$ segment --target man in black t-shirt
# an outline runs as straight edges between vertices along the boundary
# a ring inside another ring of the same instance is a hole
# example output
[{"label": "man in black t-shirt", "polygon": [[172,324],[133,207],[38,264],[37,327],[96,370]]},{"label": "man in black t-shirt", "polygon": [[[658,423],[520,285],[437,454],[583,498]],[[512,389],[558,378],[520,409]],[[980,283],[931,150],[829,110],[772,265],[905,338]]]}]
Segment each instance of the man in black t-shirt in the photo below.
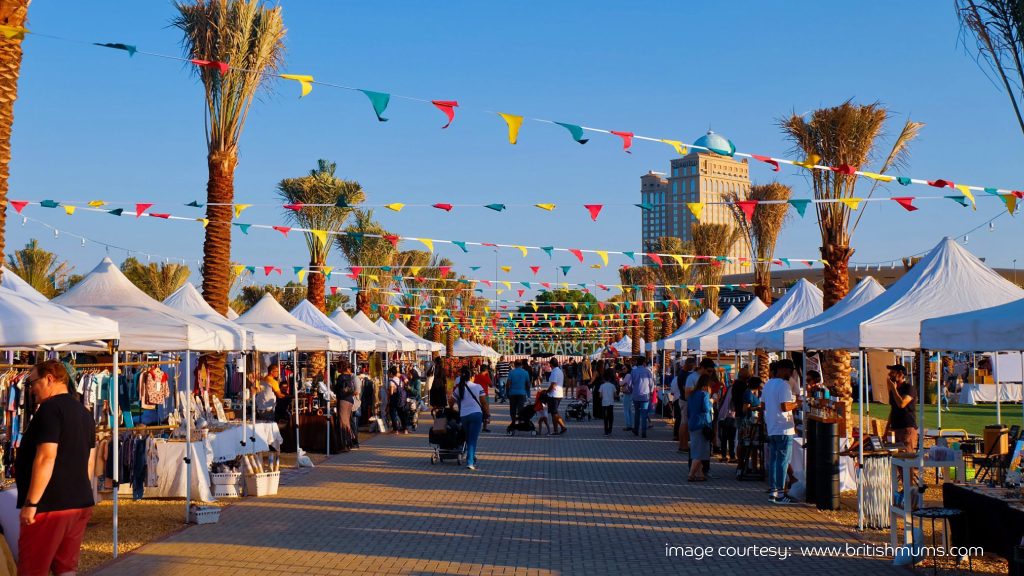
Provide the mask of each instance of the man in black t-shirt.
[{"label": "man in black t-shirt", "polygon": [[[917,452],[918,434],[915,410],[916,406],[916,392],[914,388],[906,379],[906,368],[902,365],[888,365],[889,374],[887,382],[889,397],[890,411],[888,429],[894,433],[895,441],[903,444],[906,452]],[[911,483],[916,483],[916,468],[912,475]]]},{"label": "man in black t-shirt", "polygon": [[24,384],[36,400],[37,408],[20,445],[15,464],[21,527],[18,545],[19,549],[18,573],[27,576],[45,575],[51,570],[56,574],[73,573],[77,571],[82,538],[94,504],[90,480],[95,446],[95,425],[91,413],[69,393],[69,375],[63,364],[52,359],[36,365],[30,372]]}]

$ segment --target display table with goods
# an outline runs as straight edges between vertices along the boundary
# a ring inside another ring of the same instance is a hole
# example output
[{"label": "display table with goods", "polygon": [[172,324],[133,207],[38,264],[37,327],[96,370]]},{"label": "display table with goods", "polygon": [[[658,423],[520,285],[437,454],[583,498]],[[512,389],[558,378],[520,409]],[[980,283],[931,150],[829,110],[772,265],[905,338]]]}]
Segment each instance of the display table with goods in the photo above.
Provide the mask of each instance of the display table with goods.
[{"label": "display table with goods", "polygon": [[[155,444],[157,451],[157,488],[146,488],[146,497],[169,498],[186,498],[187,470],[182,464],[186,454],[186,442],[180,441],[158,439]],[[210,483],[210,463],[211,455],[204,441],[191,442],[191,495],[193,499],[203,502],[214,501]]]},{"label": "display table with goods", "polygon": [[998,402],[1004,402],[1019,403],[1022,399],[1021,387],[1020,383],[1003,382],[998,384],[964,384],[959,395],[958,402],[960,404],[974,405],[979,402],[986,402],[993,403],[997,401],[997,390],[998,392]]},{"label": "display table with goods", "polygon": [[240,422],[229,422],[224,424],[219,428],[209,430],[206,436],[205,443],[210,454],[212,462],[221,462],[234,459],[238,456],[255,452],[268,452],[272,446],[276,450],[280,451],[283,439],[279,426],[276,422],[257,422],[255,426],[250,422],[243,427]]},{"label": "display table with goods", "polygon": [[995,554],[1013,562],[1015,551],[1024,542],[1024,492],[1019,488],[990,487],[986,485],[962,485],[947,483],[942,486],[943,507],[960,510],[961,514],[949,521],[951,526],[951,545],[959,547],[982,547],[985,552]]}]

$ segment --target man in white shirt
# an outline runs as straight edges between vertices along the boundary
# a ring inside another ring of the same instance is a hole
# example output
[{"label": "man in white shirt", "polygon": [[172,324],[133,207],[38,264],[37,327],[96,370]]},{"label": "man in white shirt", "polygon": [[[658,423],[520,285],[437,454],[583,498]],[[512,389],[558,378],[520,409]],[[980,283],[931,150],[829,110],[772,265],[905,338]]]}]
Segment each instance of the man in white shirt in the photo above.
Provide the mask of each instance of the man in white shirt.
[{"label": "man in white shirt", "polygon": [[792,411],[797,408],[798,404],[790,386],[789,380],[796,368],[791,360],[785,359],[776,363],[777,376],[769,380],[764,386],[761,397],[761,402],[764,407],[764,417],[769,443],[769,457],[768,468],[771,493],[769,500],[780,505],[795,502],[785,494],[785,484],[792,451],[792,439],[795,433],[794,420]]},{"label": "man in white shirt", "polygon": [[[556,357],[549,360],[551,368],[548,380],[549,384],[548,393],[549,396],[547,409],[551,418],[552,426],[555,430],[552,435],[558,435],[566,433],[567,431],[564,421],[558,411],[559,404],[564,395],[564,375]],[[559,426],[561,426],[561,431],[557,431]]]}]

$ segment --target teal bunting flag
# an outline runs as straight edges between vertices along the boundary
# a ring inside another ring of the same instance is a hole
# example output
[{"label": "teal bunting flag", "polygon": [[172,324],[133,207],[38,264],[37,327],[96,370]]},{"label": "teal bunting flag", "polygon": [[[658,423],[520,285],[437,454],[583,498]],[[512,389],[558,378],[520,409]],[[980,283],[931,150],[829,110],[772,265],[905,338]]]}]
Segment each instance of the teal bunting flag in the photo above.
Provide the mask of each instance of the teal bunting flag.
[{"label": "teal bunting flag", "polygon": [[562,271],[564,276],[568,274],[568,273],[571,268],[571,266],[560,266],[560,268]]},{"label": "teal bunting flag", "polygon": [[804,217],[807,206],[812,202],[808,199],[792,199],[787,201],[791,205],[796,209],[801,217]]},{"label": "teal bunting flag", "polygon": [[788,258],[779,258],[780,261],[784,263],[787,267],[791,267],[790,262]]},{"label": "teal bunting flag", "polygon": [[553,122],[567,129],[571,134],[574,140],[580,144],[585,144],[590,140],[583,138],[584,134],[582,127],[575,125],[559,122]]},{"label": "teal bunting flag", "polygon": [[251,274],[255,274],[256,270],[255,266],[246,266],[245,269],[246,270],[250,272]]},{"label": "teal bunting flag", "polygon": [[301,266],[296,266],[294,267],[293,268],[293,274],[298,275],[298,273],[302,271],[305,268]]},{"label": "teal bunting flag", "polygon": [[40,202],[40,206],[46,208],[57,208],[60,204],[57,202],[50,200],[44,200]]},{"label": "teal bunting flag", "polygon": [[462,241],[452,241],[452,243],[461,248],[464,253],[465,253],[469,252],[466,246],[466,242]]},{"label": "teal bunting flag", "polygon": [[378,309],[378,304],[376,303],[371,303],[371,307],[373,311],[377,311]]},{"label": "teal bunting flag", "polygon": [[476,271],[480,269],[480,266],[472,266],[469,268],[473,271]]},{"label": "teal bunting flag", "polygon": [[390,272],[392,269],[392,267],[390,266],[381,266],[381,271],[386,272]]},{"label": "teal bunting flag", "polygon": [[470,281],[466,279],[462,278],[457,279],[458,283],[469,284],[470,284]]},{"label": "teal bunting flag", "polygon": [[356,240],[357,244],[361,246],[363,242],[364,237],[364,233],[356,232],[348,232],[348,236]]},{"label": "teal bunting flag", "polygon": [[251,225],[252,224],[234,223],[235,226],[239,227],[243,234],[247,235],[248,234],[248,230]]},{"label": "teal bunting flag", "polygon": [[390,98],[390,94],[377,92],[366,90],[359,90],[362,92],[370,99],[377,117],[380,122],[387,122],[388,118],[383,118],[382,116],[388,105]]},{"label": "teal bunting flag", "polygon": [[473,290],[476,292],[483,293],[483,289],[477,288]]},{"label": "teal bunting flag", "polygon": [[485,205],[485,207],[495,211],[501,212],[505,209],[505,205],[503,204],[487,204],[489,205]]},{"label": "teal bunting flag", "polygon": [[969,205],[966,201],[966,197],[961,195],[952,195],[944,197],[954,201],[965,207]]},{"label": "teal bunting flag", "polygon": [[528,282],[520,282],[520,284],[524,286],[528,289],[532,289],[530,283]]},{"label": "teal bunting flag", "polygon": [[121,43],[94,43],[94,45],[104,47],[123,50],[128,52],[131,58],[137,50],[137,47],[134,45],[129,45]]},{"label": "teal bunting flag", "polygon": [[343,194],[338,197],[335,204],[335,207],[342,208],[351,208],[351,205],[348,204],[346,196]]},{"label": "teal bunting flag", "polygon": [[628,256],[631,260],[635,262],[634,252],[623,252],[624,255]]},{"label": "teal bunting flag", "polygon": [[117,216],[121,216],[123,212],[123,209],[119,208],[111,210],[110,210],[106,213],[111,214]]},{"label": "teal bunting flag", "polygon": [[586,288],[588,286],[584,283],[583,283],[576,284],[582,288]]},{"label": "teal bunting flag", "polygon": [[196,201],[193,201],[186,205],[187,207],[191,207],[202,208],[204,204],[201,204]]},{"label": "teal bunting flag", "polygon": [[911,184],[911,179],[907,177],[898,177],[895,179],[899,182],[898,183],[904,186],[907,186]]},{"label": "teal bunting flag", "polygon": [[646,211],[652,211],[655,207],[653,204],[649,203],[639,203],[633,205],[636,206]]}]

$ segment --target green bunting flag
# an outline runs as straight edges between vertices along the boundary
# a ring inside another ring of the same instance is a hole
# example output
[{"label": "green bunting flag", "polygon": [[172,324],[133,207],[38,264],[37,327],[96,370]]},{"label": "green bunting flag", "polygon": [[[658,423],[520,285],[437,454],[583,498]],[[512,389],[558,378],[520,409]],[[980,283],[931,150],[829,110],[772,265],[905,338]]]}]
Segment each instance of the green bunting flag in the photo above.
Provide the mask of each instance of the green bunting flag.
[{"label": "green bunting flag", "polygon": [[911,179],[907,177],[898,177],[895,179],[899,182],[898,183],[904,186],[907,186],[911,184]]},{"label": "green bunting flag", "polygon": [[117,216],[121,216],[123,212],[123,209],[119,208],[111,210],[110,210],[106,213],[111,214]]},{"label": "green bunting flag", "polygon": [[60,204],[57,202],[50,200],[44,200],[40,202],[40,206],[46,208],[57,208]]},{"label": "green bunting flag", "polygon": [[640,203],[638,204],[633,204],[636,206],[646,211],[651,211],[653,210],[655,206],[653,204],[649,203]]},{"label": "green bunting flag", "polygon": [[541,247],[542,250],[546,252],[550,259],[552,256],[553,247]]},{"label": "green bunting flag", "polygon": [[489,205],[485,205],[485,207],[495,211],[501,212],[505,209],[505,205],[503,204],[487,204]]},{"label": "green bunting flag", "polygon": [[528,282],[521,282],[519,283],[527,288],[527,289],[531,289],[531,284]]},{"label": "green bunting flag", "polygon": [[94,43],[94,45],[108,48],[124,50],[128,52],[131,58],[137,50],[137,47],[134,45],[130,45],[119,43]]},{"label": "green bunting flag", "polygon": [[948,196],[943,196],[956,202],[965,207],[968,206],[966,201],[966,197],[961,195],[952,195]]},{"label": "green bunting flag", "polygon": [[352,238],[356,241],[358,245],[362,245],[364,237],[364,233],[356,232],[347,232],[348,236]]},{"label": "green bunting flag", "polygon": [[461,248],[464,253],[468,252],[468,250],[466,246],[466,242],[462,241],[452,241],[452,243]]},{"label": "green bunting flag", "polygon": [[623,252],[624,255],[628,256],[631,260],[635,262],[634,252]]},{"label": "green bunting flag", "polygon": [[582,128],[579,126],[565,123],[557,122],[553,122],[567,129],[571,134],[574,140],[580,144],[585,144],[590,140],[583,138],[584,133]]},{"label": "green bunting flag", "polygon": [[779,260],[783,262],[787,267],[790,267],[790,263],[788,258],[779,258]]},{"label": "green bunting flag", "polygon": [[197,203],[199,202],[193,200],[193,201],[186,205],[187,207],[191,207],[202,208],[204,204]]},{"label": "green bunting flag", "polygon": [[469,268],[473,271],[476,271],[480,269],[480,266],[472,266]]},{"label": "green bunting flag", "polygon": [[249,271],[251,274],[255,274],[256,269],[255,266],[246,266],[245,269]]},{"label": "green bunting flag", "polygon": [[248,230],[251,225],[252,224],[234,223],[234,225],[239,227],[243,234],[247,235],[248,234]]},{"label": "green bunting flag", "polygon": [[791,205],[797,210],[801,217],[804,217],[807,206],[812,202],[808,199],[800,199],[792,200],[792,199],[787,201]]},{"label": "green bunting flag", "polygon": [[385,122],[389,119],[381,117],[388,105],[390,98],[390,94],[364,90],[359,90],[362,92],[370,99],[377,117],[380,122]]},{"label": "green bunting flag", "polygon": [[559,268],[562,270],[563,274],[563,276],[566,276],[571,268],[571,266],[560,266]]},{"label": "green bunting flag", "polygon": [[300,271],[302,271],[304,267],[300,266],[297,266],[293,267],[293,274],[297,275]]}]

